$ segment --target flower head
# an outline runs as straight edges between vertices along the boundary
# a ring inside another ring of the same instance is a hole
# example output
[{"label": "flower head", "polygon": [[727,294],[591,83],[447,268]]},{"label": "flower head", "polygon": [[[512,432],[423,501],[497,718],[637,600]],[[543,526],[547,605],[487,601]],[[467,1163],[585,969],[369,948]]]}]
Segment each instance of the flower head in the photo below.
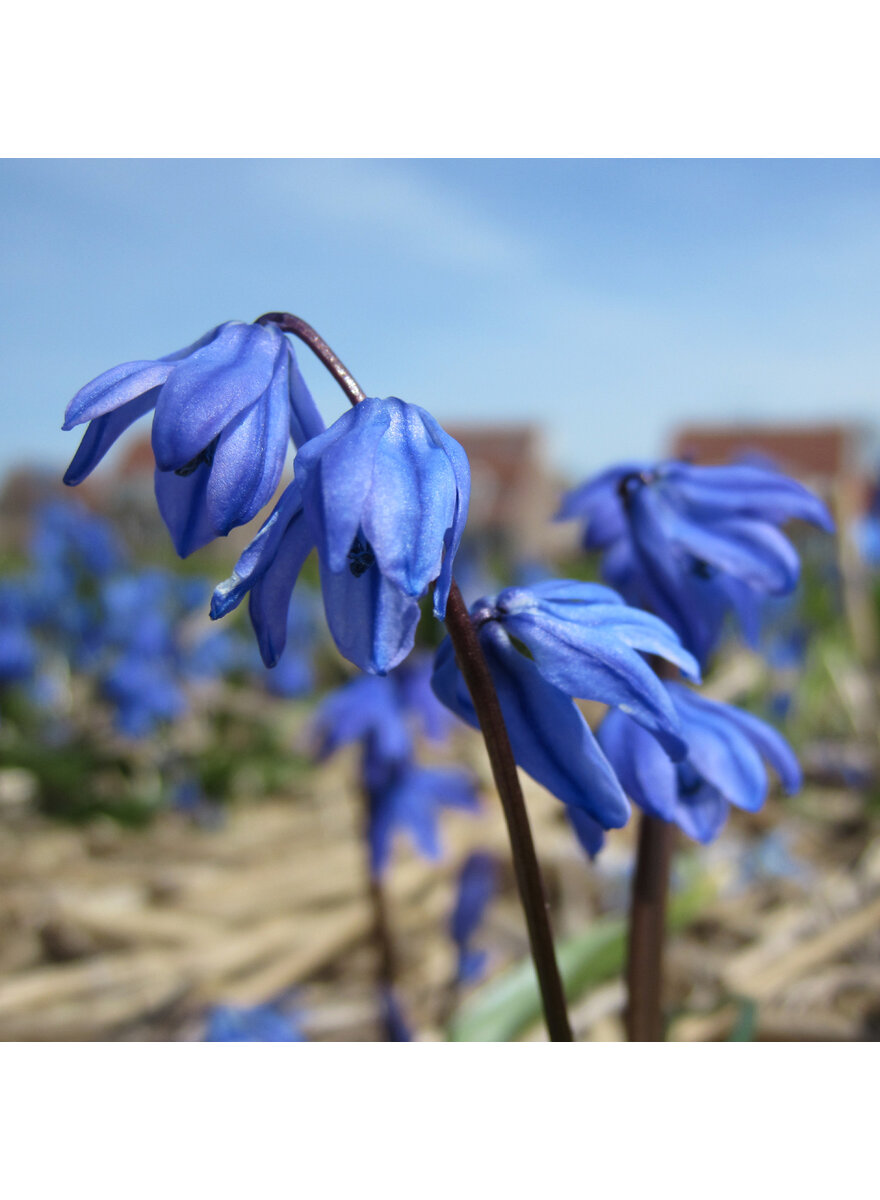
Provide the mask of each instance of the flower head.
[{"label": "flower head", "polygon": [[299,445],[325,428],[298,369],[290,343],[275,325],[233,321],[220,325],[189,347],[159,359],[128,362],[103,373],[80,390],[67,407],[64,430],[88,421],[88,428],[64,478],[72,486],[84,480],[123,432],[139,418],[153,410],[152,444],[156,462],[155,488],[158,505],[179,554],[184,557],[213,539],[250,520],[271,499],[279,482],[290,436]]},{"label": "flower head", "polygon": [[556,519],[580,519],[586,521],[585,548],[604,550],[603,575],[631,602],[658,614],[678,633],[684,644],[704,663],[716,645],[726,613],[734,611],[748,637],[755,637],[758,601],[764,595],[782,595],[794,589],[800,572],[797,552],[777,527],[795,517],[830,531],[834,527],[825,504],[801,485],[775,470],[749,464],[702,467],[678,461],[654,465],[629,463],[602,473],[565,496]]},{"label": "flower head", "polygon": [[[517,763],[565,804],[583,809],[605,829],[624,825],[630,809],[616,776],[571,697],[591,699],[622,708],[649,731],[672,757],[681,758],[686,752],[677,716],[667,693],[641,654],[650,652],[678,665],[689,677],[698,678],[699,668],[669,628],[658,617],[627,607],[616,593],[600,585],[550,579],[531,588],[511,588],[477,602],[470,611],[493,678]],[[476,728],[479,722],[448,637],[437,652],[433,684],[437,696],[455,713]]]},{"label": "flower head", "polygon": [[731,804],[753,813],[762,807],[768,791],[767,761],[776,770],[787,793],[798,791],[802,778],[800,767],[788,743],[775,729],[751,714],[733,706],[706,699],[679,683],[666,683],[689,748],[686,760],[673,765],[641,728],[619,711],[610,712],[598,730],[599,742],[629,795],[645,812],[676,824],[694,840],[706,844],[718,835],[726,819]]},{"label": "flower head", "polygon": [[450,920],[450,933],[458,951],[457,981],[461,983],[471,983],[479,979],[486,970],[487,952],[472,945],[473,939],[482,922],[487,908],[495,892],[497,883],[497,869],[495,861],[491,855],[483,851],[475,851],[466,860],[459,875],[457,896]]},{"label": "flower head", "polygon": [[215,590],[211,616],[218,617],[233,609],[250,591],[250,613],[264,660],[269,667],[277,662],[286,640],[287,607],[302,565],[313,547],[317,547],[325,610],[330,631],[341,653],[367,673],[383,674],[401,662],[411,650],[420,613],[418,601],[435,579],[434,612],[443,618],[452,577],[452,563],[464,529],[469,497],[469,467],[463,450],[422,408],[393,399],[365,399],[301,448],[294,463],[295,477],[266,523],[236,565],[233,575]]}]

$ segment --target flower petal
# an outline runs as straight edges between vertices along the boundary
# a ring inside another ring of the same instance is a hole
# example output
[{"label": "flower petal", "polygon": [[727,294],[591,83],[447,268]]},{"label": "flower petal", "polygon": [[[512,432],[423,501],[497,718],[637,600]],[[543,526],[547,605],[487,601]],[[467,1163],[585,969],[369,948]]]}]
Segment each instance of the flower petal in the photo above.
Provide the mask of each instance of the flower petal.
[{"label": "flower petal", "polygon": [[327,567],[319,553],[321,580],[328,626],[338,648],[347,659],[369,674],[384,674],[403,661],[413,648],[416,628],[420,617],[420,609],[417,601],[407,596],[381,575],[375,563],[358,577],[346,566],[342,571],[334,572]]},{"label": "flower petal", "polygon": [[161,470],[175,470],[185,466],[200,454],[231,421],[267,390],[285,347],[283,336],[275,326],[230,322],[221,326],[214,339],[178,363],[160,394],[153,423],[152,442],[157,464]]},{"label": "flower petal", "polygon": [[160,513],[170,533],[178,555],[183,558],[216,538],[216,532],[208,515],[205,500],[209,474],[207,466],[202,465],[189,475],[184,477],[169,472],[155,470],[155,494]]},{"label": "flower petal", "polygon": [[458,490],[450,459],[440,439],[447,437],[425,411],[393,397],[381,402],[389,413],[389,424],[376,449],[368,504],[362,510],[363,530],[372,547],[382,574],[408,595],[418,598],[440,573],[445,536],[452,527],[456,512]]},{"label": "flower petal", "polygon": [[94,420],[114,411],[164,384],[174,369],[174,363],[141,360],[122,364],[103,373],[80,390],[67,406],[63,430],[67,431],[84,422]]},{"label": "flower petal", "polygon": [[680,760],[686,753],[679,720],[666,690],[655,673],[637,651],[622,643],[614,628],[580,627],[570,622],[556,621],[541,613],[524,612],[503,617],[504,629],[528,647],[540,675],[566,695],[595,700],[618,707],[652,732],[672,757]]},{"label": "flower petal", "polygon": [[154,407],[159,393],[159,388],[155,387],[130,401],[117,410],[95,418],[91,421],[64,476],[64,483],[74,487],[87,477],[125,430]]},{"label": "flower petal", "polygon": [[[625,824],[630,808],[614,773],[573,701],[544,679],[534,664],[517,651],[497,623],[491,622],[480,628],[480,639],[492,673],[516,761],[529,774],[565,804],[582,808],[607,829]],[[470,724],[479,727],[475,711],[447,637],[437,653],[432,684],[440,700]]]},{"label": "flower petal", "polygon": [[225,535],[233,528],[247,523],[270,501],[280,481],[289,442],[287,361],[284,355],[281,368],[274,375],[267,391],[257,402],[234,418],[221,434],[211,466],[207,494],[207,504],[209,516],[218,534]]},{"label": "flower petal", "polygon": [[307,441],[298,451],[294,464],[295,477],[301,486],[306,510],[322,560],[333,573],[347,570],[349,553],[355,537],[362,525],[362,515],[371,492],[374,459],[380,441],[390,422],[390,414],[381,402],[367,399],[342,415],[323,433]]},{"label": "flower petal", "polygon": [[306,442],[324,432],[326,427],[322,417],[300,371],[292,346],[287,343],[289,391],[289,412],[290,434],[297,449]]}]

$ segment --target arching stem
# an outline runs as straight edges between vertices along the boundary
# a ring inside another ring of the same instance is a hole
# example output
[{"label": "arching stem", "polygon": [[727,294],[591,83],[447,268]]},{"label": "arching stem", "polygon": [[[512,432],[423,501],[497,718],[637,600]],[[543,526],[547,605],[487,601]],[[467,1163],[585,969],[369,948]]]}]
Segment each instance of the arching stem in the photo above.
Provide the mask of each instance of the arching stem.
[{"label": "arching stem", "polygon": [[[491,673],[457,584],[453,580],[445,617],[447,629],[477,714],[507,825],[518,889],[526,920],[530,945],[541,994],[549,1037],[553,1041],[573,1041],[562,983],[556,959],[544,887],[515,761]],[[353,406],[364,399],[365,393],[343,363],[309,324],[290,313],[268,313],[259,318],[259,323],[271,323],[301,339],[315,354],[337,381]]]}]

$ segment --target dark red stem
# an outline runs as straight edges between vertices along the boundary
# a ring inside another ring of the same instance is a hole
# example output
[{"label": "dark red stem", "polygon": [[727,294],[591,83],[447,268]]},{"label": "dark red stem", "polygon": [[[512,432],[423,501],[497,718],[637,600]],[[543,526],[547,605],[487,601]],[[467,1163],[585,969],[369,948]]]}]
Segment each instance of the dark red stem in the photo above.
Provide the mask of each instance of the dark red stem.
[{"label": "dark red stem", "polygon": [[640,817],[637,854],[630,912],[627,969],[628,1006],[625,1015],[628,1041],[662,1041],[664,1037],[662,996],[666,909],[674,827],[661,819],[642,813]]},{"label": "dark red stem", "polygon": [[[549,1036],[552,1041],[573,1041],[563,987],[556,960],[546,898],[525,804],[507,731],[489,668],[457,584],[453,580],[445,618],[458,663],[470,692],[480,725],[507,824],[519,894],[525,914],[532,954],[541,993]],[[257,319],[260,324],[273,323],[305,342],[335,378],[353,406],[364,399],[365,394],[349,371],[326,343],[308,323],[290,313],[268,313]],[[374,892],[373,901],[377,931],[382,923],[387,935],[387,918],[383,903],[379,906]],[[391,951],[390,938],[384,938],[389,955]],[[387,960],[393,973],[392,957]]]}]

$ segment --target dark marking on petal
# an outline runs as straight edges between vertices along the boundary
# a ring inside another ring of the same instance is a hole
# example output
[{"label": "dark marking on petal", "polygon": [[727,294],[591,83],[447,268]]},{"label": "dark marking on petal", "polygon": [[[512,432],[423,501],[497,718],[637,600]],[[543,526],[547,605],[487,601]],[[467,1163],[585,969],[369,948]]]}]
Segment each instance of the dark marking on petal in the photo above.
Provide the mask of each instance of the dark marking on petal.
[{"label": "dark marking on petal", "polygon": [[191,475],[203,464],[210,466],[212,465],[220,435],[217,435],[207,447],[187,463],[183,466],[175,470],[174,474],[181,477],[187,477]]},{"label": "dark marking on petal", "polygon": [[349,569],[356,578],[360,578],[375,562],[375,555],[369,543],[359,532],[355,537],[348,554]]}]

